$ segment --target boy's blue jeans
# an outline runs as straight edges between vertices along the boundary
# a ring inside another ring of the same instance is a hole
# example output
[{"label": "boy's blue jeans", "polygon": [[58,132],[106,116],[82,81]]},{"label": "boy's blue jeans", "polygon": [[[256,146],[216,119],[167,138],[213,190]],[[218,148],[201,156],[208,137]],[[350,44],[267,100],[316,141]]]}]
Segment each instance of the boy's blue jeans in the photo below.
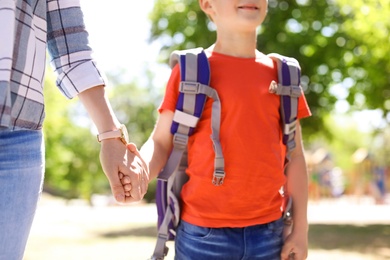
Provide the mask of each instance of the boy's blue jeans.
[{"label": "boy's blue jeans", "polygon": [[26,244],[37,206],[37,202],[41,192],[44,173],[44,153],[42,131],[10,131],[0,129],[0,260],[22,260]]},{"label": "boy's blue jeans", "polygon": [[282,236],[283,230],[283,220],[280,219],[271,223],[241,228],[206,228],[197,226],[181,221],[177,231],[177,235],[175,239],[175,260],[251,260],[255,259],[262,260],[279,260],[281,251],[283,244]]}]

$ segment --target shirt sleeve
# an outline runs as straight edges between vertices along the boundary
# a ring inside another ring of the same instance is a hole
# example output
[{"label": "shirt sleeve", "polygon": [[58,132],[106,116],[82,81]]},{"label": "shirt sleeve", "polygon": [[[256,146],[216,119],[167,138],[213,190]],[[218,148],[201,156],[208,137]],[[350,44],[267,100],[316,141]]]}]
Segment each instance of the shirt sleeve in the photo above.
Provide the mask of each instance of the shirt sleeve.
[{"label": "shirt sleeve", "polygon": [[302,90],[302,95],[299,97],[298,102],[298,119],[302,119],[311,116],[311,112],[309,106],[308,106],[306,98]]},{"label": "shirt sleeve", "polygon": [[47,15],[47,38],[48,50],[51,57],[51,63],[55,69],[57,75],[57,79],[56,83],[59,88],[66,97],[72,98],[81,92],[90,88],[100,85],[105,85],[104,76],[97,67],[95,62],[92,57],[92,50],[89,45],[88,38],[88,34],[85,28],[84,22],[79,0],[52,0],[47,3],[48,8]]},{"label": "shirt sleeve", "polygon": [[164,110],[171,110],[173,113],[176,109],[176,105],[179,94],[180,76],[180,72],[179,67],[177,64],[172,70],[170,77],[167,84],[165,94],[163,100],[158,109],[160,113]]}]

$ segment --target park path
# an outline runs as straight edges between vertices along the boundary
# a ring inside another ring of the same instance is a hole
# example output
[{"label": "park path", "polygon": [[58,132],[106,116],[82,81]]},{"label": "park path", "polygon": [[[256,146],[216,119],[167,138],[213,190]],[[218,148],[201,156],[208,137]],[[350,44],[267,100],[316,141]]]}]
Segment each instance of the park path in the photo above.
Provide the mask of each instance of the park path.
[{"label": "park path", "polygon": [[[27,247],[24,260],[141,260],[146,260],[151,254],[154,249],[156,212],[155,205],[139,203],[128,206],[107,206],[107,199],[99,196],[95,201],[96,206],[92,207],[79,200],[69,202],[44,194],[40,202]],[[380,224],[390,225],[390,205],[374,205],[370,198],[357,199],[352,197],[346,197],[336,200],[324,200],[309,203],[308,217],[310,224],[352,224],[357,225]],[[309,260],[377,260],[373,256],[335,250],[309,250]],[[172,251],[165,260],[173,260]],[[173,250],[173,242],[168,245]]]}]

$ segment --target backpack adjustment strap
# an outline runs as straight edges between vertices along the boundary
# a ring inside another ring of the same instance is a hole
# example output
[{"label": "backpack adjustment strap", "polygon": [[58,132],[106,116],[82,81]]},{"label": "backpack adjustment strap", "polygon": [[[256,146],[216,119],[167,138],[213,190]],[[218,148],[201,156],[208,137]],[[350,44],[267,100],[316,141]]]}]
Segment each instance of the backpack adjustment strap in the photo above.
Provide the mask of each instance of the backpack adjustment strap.
[{"label": "backpack adjustment strap", "polygon": [[275,94],[285,96],[289,96],[293,98],[297,98],[301,96],[302,92],[301,87],[296,85],[286,86],[284,86],[275,82],[276,81],[271,81],[269,89],[269,92]]},{"label": "backpack adjustment strap", "polygon": [[295,140],[293,139],[291,140],[289,140],[286,145],[289,151],[292,151],[296,146]]},{"label": "backpack adjustment strap", "polygon": [[[156,250],[153,255],[150,259],[147,260],[165,260],[163,259],[167,256],[169,249],[168,247],[164,245],[163,254],[164,255],[160,255],[156,254]],[[163,241],[165,241],[169,238],[167,237],[163,238],[165,237],[160,236],[160,234],[158,235],[158,239],[163,239]]]},{"label": "backpack adjustment strap", "polygon": [[[169,237],[168,236],[167,234],[158,233],[158,240],[165,241],[167,241]],[[169,249],[166,247],[165,248],[163,255],[166,256],[168,252]],[[160,259],[159,257],[158,259]]]},{"label": "backpack adjustment strap", "polygon": [[302,94],[302,90],[300,86],[298,85],[299,86],[295,85],[292,85],[290,89],[290,96],[294,98],[299,98]]},{"label": "backpack adjustment strap", "polygon": [[183,134],[177,133],[175,133],[173,137],[173,143],[174,147],[178,149],[183,150],[187,147],[188,140],[188,136]]},{"label": "backpack adjustment strap", "polygon": [[158,232],[158,237],[159,239],[168,240],[168,235],[167,234],[159,233]]}]

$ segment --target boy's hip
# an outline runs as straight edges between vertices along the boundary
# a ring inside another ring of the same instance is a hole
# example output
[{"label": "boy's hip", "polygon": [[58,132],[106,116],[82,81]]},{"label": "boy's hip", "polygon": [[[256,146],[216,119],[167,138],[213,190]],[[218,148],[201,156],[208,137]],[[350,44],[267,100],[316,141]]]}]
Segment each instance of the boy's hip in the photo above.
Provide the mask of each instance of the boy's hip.
[{"label": "boy's hip", "polygon": [[[203,227],[191,224],[185,221],[181,221],[177,232],[177,236],[175,240],[176,248],[176,259],[266,259],[280,259],[280,253],[283,243],[282,237],[283,229],[283,219],[281,219],[264,224],[242,227],[228,228],[230,227],[220,228],[213,228]],[[198,250],[200,248],[203,250]]]}]

